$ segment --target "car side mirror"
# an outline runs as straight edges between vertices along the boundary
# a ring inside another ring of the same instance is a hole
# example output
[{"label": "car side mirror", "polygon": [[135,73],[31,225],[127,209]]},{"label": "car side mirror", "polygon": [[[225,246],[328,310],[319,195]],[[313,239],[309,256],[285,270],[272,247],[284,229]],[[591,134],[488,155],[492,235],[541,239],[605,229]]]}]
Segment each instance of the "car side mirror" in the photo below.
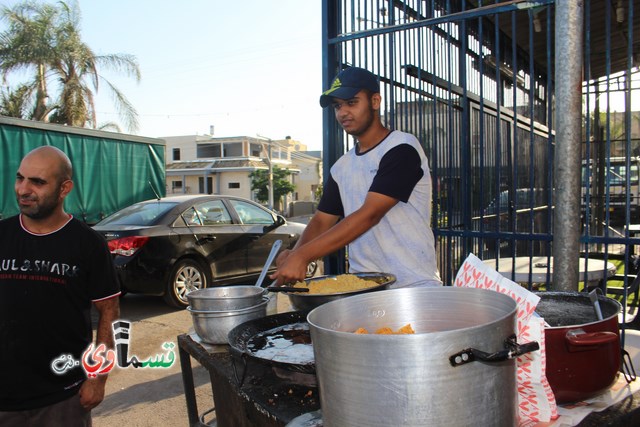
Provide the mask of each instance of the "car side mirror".
[{"label": "car side mirror", "polygon": [[276,215],[276,219],[274,223],[266,226],[263,229],[263,233],[267,233],[285,224],[286,222],[285,218],[284,217],[280,215]]}]

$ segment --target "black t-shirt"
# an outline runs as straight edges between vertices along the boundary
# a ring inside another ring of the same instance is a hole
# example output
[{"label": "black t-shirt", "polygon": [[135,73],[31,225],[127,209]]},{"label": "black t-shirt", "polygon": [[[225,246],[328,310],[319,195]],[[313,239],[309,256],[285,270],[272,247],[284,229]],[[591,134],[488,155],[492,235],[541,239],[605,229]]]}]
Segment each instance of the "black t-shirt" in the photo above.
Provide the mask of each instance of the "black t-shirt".
[{"label": "black t-shirt", "polygon": [[24,230],[17,216],[0,221],[0,410],[8,411],[30,409],[49,405],[65,399],[75,393],[86,376],[81,364],[61,374],[56,374],[52,367],[53,360],[69,353],[75,361],[81,361],[83,353],[92,341],[92,329],[90,313],[91,302],[119,295],[119,288],[110,253],[102,236],[80,221],[72,219],[62,228],[50,234],[36,235]]},{"label": "black t-shirt", "polygon": [[[418,153],[415,148],[408,144],[400,144],[387,152],[381,159],[377,173],[368,191],[383,194],[403,202],[407,202],[416,184],[422,177],[424,173],[421,167],[421,161]],[[339,216],[344,216],[344,211],[338,185],[330,174],[323,189],[323,194],[318,206],[319,211]],[[357,152],[357,156],[365,156],[375,148],[361,154]]]}]

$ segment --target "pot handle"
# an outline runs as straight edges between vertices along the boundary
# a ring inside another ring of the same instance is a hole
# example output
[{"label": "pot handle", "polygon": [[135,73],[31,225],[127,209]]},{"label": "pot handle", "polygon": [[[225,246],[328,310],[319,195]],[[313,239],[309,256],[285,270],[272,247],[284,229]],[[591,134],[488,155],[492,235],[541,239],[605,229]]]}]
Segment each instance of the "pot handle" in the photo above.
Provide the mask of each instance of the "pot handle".
[{"label": "pot handle", "polygon": [[242,360],[243,368],[241,378],[238,378],[238,376],[235,359],[234,357],[231,357],[231,360],[233,371],[234,376],[239,389],[241,389],[244,383],[247,371],[247,357],[246,353],[242,352],[240,356],[241,362]]},{"label": "pot handle", "polygon": [[513,359],[521,355],[534,351],[539,350],[540,347],[538,342],[534,341],[523,344],[518,344],[516,340],[516,336],[512,335],[505,340],[504,343],[505,349],[494,353],[489,353],[472,348],[463,350],[449,357],[449,360],[452,366],[456,367],[476,360],[486,362],[501,362],[506,360]]},{"label": "pot handle", "polygon": [[619,339],[617,334],[613,332],[607,331],[590,332],[588,333],[580,329],[569,332],[565,336],[568,346],[569,351],[584,351],[593,350],[600,346],[606,345],[615,342]]},{"label": "pot handle", "polygon": [[637,377],[636,374],[632,359],[627,351],[623,348],[621,349],[622,361],[622,367],[621,371],[623,372],[625,379],[628,383],[635,381]]}]

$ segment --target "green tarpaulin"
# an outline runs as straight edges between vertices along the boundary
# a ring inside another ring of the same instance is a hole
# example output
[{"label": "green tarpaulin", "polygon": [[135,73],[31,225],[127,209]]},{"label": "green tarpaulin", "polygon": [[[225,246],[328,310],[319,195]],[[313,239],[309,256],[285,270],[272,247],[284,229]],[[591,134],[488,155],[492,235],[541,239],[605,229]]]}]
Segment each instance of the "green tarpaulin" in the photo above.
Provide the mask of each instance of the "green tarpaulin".
[{"label": "green tarpaulin", "polygon": [[106,132],[4,118],[0,118],[0,160],[2,166],[0,176],[0,218],[5,218],[19,213],[14,190],[16,173],[23,156],[34,148],[45,145],[50,145],[61,149],[70,157],[74,171],[74,188],[65,201],[65,210],[88,223],[93,224],[115,211],[138,201],[150,199],[165,195],[165,146],[163,140]]}]

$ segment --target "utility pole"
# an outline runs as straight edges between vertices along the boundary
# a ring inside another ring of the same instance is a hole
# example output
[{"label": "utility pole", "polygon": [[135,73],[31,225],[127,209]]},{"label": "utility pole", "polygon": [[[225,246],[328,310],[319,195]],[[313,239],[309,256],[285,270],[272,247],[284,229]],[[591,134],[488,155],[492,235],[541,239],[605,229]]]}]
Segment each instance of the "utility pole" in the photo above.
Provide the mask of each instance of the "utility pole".
[{"label": "utility pole", "polygon": [[269,209],[273,210],[274,204],[274,195],[273,172],[273,164],[271,160],[272,156],[272,141],[270,138],[268,141],[268,160],[269,158],[268,165],[269,169],[268,176],[268,205]]},{"label": "utility pole", "polygon": [[268,157],[262,159],[263,162],[266,163],[269,169],[268,172],[268,209],[273,210],[274,203],[274,199],[273,171],[273,165],[271,160],[272,154],[272,140],[258,135],[259,138],[267,139],[268,143],[268,146],[265,150],[264,142],[262,142],[263,149],[266,153]]}]

